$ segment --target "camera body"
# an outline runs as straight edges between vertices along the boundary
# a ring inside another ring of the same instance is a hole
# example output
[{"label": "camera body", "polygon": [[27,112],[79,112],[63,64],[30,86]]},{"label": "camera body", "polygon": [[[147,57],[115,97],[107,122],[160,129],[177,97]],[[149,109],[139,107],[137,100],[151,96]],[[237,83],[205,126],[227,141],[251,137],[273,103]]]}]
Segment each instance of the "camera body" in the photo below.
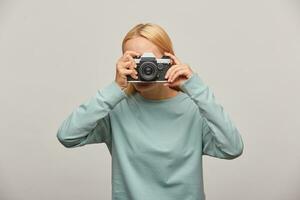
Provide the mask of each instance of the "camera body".
[{"label": "camera body", "polygon": [[137,67],[136,69],[138,74],[137,73],[138,78],[136,79],[133,78],[129,75],[127,75],[127,82],[167,82],[167,79],[165,79],[165,75],[168,70],[171,66],[171,60],[169,56],[164,56],[158,60],[152,52],[146,52],[141,56],[137,56],[133,57]]}]

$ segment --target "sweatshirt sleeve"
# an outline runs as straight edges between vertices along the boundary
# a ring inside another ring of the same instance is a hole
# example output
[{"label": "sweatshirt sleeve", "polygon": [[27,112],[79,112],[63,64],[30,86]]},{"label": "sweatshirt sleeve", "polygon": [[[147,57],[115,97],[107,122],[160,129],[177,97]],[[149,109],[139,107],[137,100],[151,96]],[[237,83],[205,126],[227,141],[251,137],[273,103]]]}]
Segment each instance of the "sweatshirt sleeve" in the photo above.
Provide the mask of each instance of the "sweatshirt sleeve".
[{"label": "sweatshirt sleeve", "polygon": [[101,143],[105,142],[107,145],[111,139],[111,129],[109,113],[119,102],[127,96],[127,95],[119,86],[114,80],[112,82],[101,89],[97,90],[96,94],[85,102],[80,105],[72,111],[67,118],[63,121],[58,130],[56,136],[60,143],[67,148],[79,147],[88,144],[97,143]]},{"label": "sweatshirt sleeve", "polygon": [[223,159],[233,159],[241,155],[243,151],[244,145],[240,133],[231,120],[228,114],[224,110],[222,106],[216,102],[215,97],[211,89],[207,86],[197,72],[193,72],[192,76],[186,80],[180,85],[180,89],[187,94],[188,94],[198,107],[202,118],[202,149],[203,155],[207,155]]}]

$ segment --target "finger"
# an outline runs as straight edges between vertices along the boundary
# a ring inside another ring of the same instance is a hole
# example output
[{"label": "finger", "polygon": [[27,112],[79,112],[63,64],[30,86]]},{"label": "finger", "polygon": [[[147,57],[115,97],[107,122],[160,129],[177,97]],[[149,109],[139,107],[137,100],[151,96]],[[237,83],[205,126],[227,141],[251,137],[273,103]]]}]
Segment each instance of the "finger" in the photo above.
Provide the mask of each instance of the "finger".
[{"label": "finger", "polygon": [[176,65],[173,69],[169,74],[168,79],[169,82],[170,80],[173,76],[176,71],[181,68],[183,67],[180,65]]},{"label": "finger", "polygon": [[177,82],[179,81],[175,81],[173,82],[169,82],[162,84],[165,86],[173,87],[177,85],[178,83]]},{"label": "finger", "polygon": [[187,76],[187,70],[183,68],[182,68],[177,71],[175,73],[171,79],[170,78],[170,82],[172,82],[178,78],[178,77],[183,75]]},{"label": "finger", "polygon": [[[189,67],[189,66],[185,64],[180,64],[182,65],[176,65],[176,66],[173,70],[169,73],[167,79],[168,77],[172,78],[171,76],[171,72],[172,72],[173,75],[172,76],[173,76],[176,71],[177,69],[178,71],[178,67],[177,66],[181,66],[179,67],[181,68],[188,69]],[[174,78],[173,79],[174,81]]]},{"label": "finger", "polygon": [[136,64],[134,60],[133,59],[132,57],[130,61],[129,60],[128,68],[134,71],[134,75],[137,75],[138,73],[136,68]]},{"label": "finger", "polygon": [[129,61],[131,63],[130,68],[136,68],[137,66],[135,61],[130,55],[126,55],[124,59],[124,62],[128,62]]},{"label": "finger", "polygon": [[126,69],[122,68],[124,69],[120,69],[120,74],[124,75],[122,76],[131,75],[132,78],[136,78],[137,76],[137,72],[135,70],[131,69]]},{"label": "finger", "polygon": [[181,61],[174,55],[170,53],[166,52],[164,52],[165,55],[171,57],[171,59],[173,59],[176,65],[177,64],[181,64]]},{"label": "finger", "polygon": [[130,57],[130,60],[132,64],[132,67],[135,68],[137,67],[136,63],[132,57]]},{"label": "finger", "polygon": [[129,75],[130,74],[134,74],[134,70],[130,69],[128,69],[122,68],[124,69],[119,69],[120,74]]},{"label": "finger", "polygon": [[131,69],[130,65],[132,64],[131,61],[122,62],[122,61],[118,63],[118,68],[122,69],[121,68]]},{"label": "finger", "polygon": [[172,65],[167,71],[165,75],[165,78],[168,78],[170,74],[174,69],[175,68],[180,65]]},{"label": "finger", "polygon": [[121,57],[121,61],[126,62],[124,61],[129,61],[130,59],[130,55],[126,54],[125,54]]},{"label": "finger", "polygon": [[134,69],[136,68],[136,64],[133,59],[129,59],[128,61],[124,62],[123,61],[121,65],[124,65],[125,68]]}]

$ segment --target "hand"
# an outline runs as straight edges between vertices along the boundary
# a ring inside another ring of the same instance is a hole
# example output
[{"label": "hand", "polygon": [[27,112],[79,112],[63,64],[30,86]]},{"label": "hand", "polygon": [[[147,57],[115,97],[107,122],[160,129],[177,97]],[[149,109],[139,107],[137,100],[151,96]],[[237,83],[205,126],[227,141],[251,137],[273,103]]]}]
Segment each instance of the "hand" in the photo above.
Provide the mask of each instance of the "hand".
[{"label": "hand", "polygon": [[173,63],[175,64],[171,66],[166,73],[165,77],[168,81],[168,83],[164,83],[164,86],[168,86],[171,88],[179,91],[180,89],[180,87],[179,86],[186,80],[190,78],[193,73],[193,72],[189,65],[181,63],[179,59],[175,56],[170,53],[165,52],[164,54],[172,59],[172,65]]},{"label": "hand", "polygon": [[127,79],[127,75],[131,75],[131,77],[136,79],[138,78],[136,68],[137,67],[135,62],[133,58],[133,56],[139,56],[140,54],[134,51],[126,51],[118,60],[117,64],[116,65],[116,75],[115,79],[116,83],[120,86],[122,90],[128,87]]}]

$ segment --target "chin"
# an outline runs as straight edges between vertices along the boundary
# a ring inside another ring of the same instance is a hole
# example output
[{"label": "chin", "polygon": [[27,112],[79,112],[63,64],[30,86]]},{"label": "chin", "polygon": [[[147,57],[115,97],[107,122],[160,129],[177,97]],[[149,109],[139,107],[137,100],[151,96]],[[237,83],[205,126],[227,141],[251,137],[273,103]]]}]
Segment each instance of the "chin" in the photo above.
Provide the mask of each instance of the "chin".
[{"label": "chin", "polygon": [[144,83],[140,82],[142,83],[135,83],[133,84],[136,90],[141,91],[139,92],[144,91],[145,91],[153,89],[155,86],[156,88],[156,83]]}]

